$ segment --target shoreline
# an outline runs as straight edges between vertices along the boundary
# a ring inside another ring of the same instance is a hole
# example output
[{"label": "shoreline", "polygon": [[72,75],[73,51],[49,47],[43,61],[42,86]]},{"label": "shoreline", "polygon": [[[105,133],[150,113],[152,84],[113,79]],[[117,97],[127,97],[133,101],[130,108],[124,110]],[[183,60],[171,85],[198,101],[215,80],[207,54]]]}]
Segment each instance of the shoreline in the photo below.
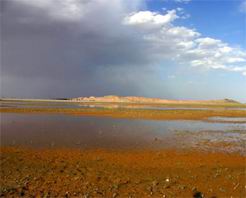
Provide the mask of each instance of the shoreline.
[{"label": "shoreline", "polygon": [[[74,140],[69,138],[73,129],[71,125],[66,125],[64,134],[59,129],[60,125],[65,119],[58,119],[53,128],[51,122],[47,122],[50,118],[45,119],[37,122],[33,122],[24,116],[26,122],[17,122],[13,119],[9,124],[16,126],[12,131],[18,133],[24,131],[28,134],[42,134],[46,142],[51,141],[51,145],[38,148],[17,145],[11,146],[0,146],[0,153],[1,161],[0,197],[97,197],[110,197],[114,198],[129,197],[206,197],[246,197],[246,174],[245,169],[246,159],[245,152],[238,152],[232,148],[243,145],[243,139],[234,139],[240,142],[228,143],[217,134],[218,141],[195,141],[195,137],[199,139],[208,132],[196,134],[196,132],[189,134],[185,131],[178,134],[176,147],[157,148],[120,148],[118,143],[116,148],[105,148],[101,146],[89,148],[75,148],[66,146],[62,147],[56,146],[52,139],[44,135],[55,131],[56,137],[68,138],[68,142]],[[212,117],[230,117],[235,118],[239,117],[246,118],[246,110],[218,108],[208,109],[173,109],[169,110],[151,109],[115,108],[99,108],[95,107],[85,108],[74,107],[64,108],[50,105],[44,106],[27,106],[21,105],[0,107],[1,115],[12,114],[29,115],[33,117],[38,114],[49,115],[87,116],[148,120],[189,120],[220,123],[225,121],[207,120]],[[94,137],[93,141],[99,141],[103,134],[100,127],[93,132],[91,124],[88,128],[79,128],[78,133],[83,132],[90,134]],[[162,141],[161,136],[155,136],[150,141],[157,145],[162,144],[167,147],[171,140]],[[114,133],[121,131],[112,123],[107,130],[114,129],[108,137],[114,137]],[[68,120],[70,124],[79,123],[83,125],[86,121],[82,123],[80,119],[73,123]],[[140,130],[141,136],[134,136],[139,140],[143,135],[141,128],[135,128]],[[116,139],[109,139],[109,142],[120,140],[120,136]],[[245,123],[245,121],[237,122],[234,119],[233,123]],[[25,139],[32,142],[36,139]],[[184,143],[187,137],[188,146]],[[225,148],[226,148],[233,152],[226,152]],[[6,134],[11,136],[11,130]],[[45,124],[51,127],[46,129]],[[189,140],[194,140],[194,145]],[[44,101],[45,105],[50,103]],[[82,138],[87,136],[77,136]]]},{"label": "shoreline", "polygon": [[28,99],[8,98],[0,98],[0,102],[29,102],[33,103],[38,102],[60,103],[77,104],[106,104],[106,105],[110,104],[131,105],[143,105],[150,106],[154,105],[159,106],[166,106],[164,105],[171,106],[194,106],[198,106],[223,107],[231,107],[242,108],[246,108],[246,104],[242,103],[232,102],[222,102],[219,100],[167,100],[162,102],[158,102],[134,101],[104,101],[106,100],[99,101],[101,100],[93,101],[80,100],[66,99]]},{"label": "shoreline", "polygon": [[200,110],[189,109],[181,110],[183,109],[167,110],[163,110],[141,109],[116,109],[104,108],[106,109],[98,108],[39,108],[26,108],[20,107],[16,108],[10,107],[5,108],[0,108],[0,113],[18,113],[31,114],[29,113],[37,114],[41,113],[42,114],[61,114],[77,116],[84,116],[105,117],[131,119],[159,120],[197,120],[209,122],[234,123],[246,123],[246,121],[235,121],[231,122],[220,120],[222,121],[209,120],[209,118],[217,117],[246,118],[246,110],[222,110],[218,109]]}]

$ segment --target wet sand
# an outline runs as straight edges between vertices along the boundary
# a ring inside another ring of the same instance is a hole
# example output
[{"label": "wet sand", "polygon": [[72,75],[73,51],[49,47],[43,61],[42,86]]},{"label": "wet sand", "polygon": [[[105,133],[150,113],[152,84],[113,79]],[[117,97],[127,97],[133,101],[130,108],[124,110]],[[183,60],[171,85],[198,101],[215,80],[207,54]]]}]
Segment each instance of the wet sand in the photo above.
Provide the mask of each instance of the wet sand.
[{"label": "wet sand", "polygon": [[16,148],[1,148],[1,197],[17,197],[21,196],[30,197],[203,197],[246,197],[245,166],[245,157],[235,154],[216,153],[186,150],[187,151],[167,150],[152,151],[148,150],[89,150],[67,149],[45,149],[39,150]]}]

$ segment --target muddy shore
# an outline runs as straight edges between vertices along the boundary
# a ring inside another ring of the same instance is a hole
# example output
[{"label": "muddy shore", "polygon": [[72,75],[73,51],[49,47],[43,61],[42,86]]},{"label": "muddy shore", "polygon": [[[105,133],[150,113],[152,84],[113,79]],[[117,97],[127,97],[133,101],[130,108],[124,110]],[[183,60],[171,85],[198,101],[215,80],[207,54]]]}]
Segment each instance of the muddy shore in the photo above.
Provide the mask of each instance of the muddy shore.
[{"label": "muddy shore", "polygon": [[[224,197],[241,198],[246,197],[246,160],[244,143],[245,121],[233,121],[221,129],[213,129],[202,131],[187,131],[177,132],[177,136],[161,136],[166,127],[175,125],[160,125],[156,123],[153,128],[149,123],[139,123],[141,127],[134,128],[138,122],[123,121],[118,122],[111,120],[106,126],[107,118],[121,118],[127,120],[169,120],[165,122],[169,122],[177,120],[186,120],[187,125],[194,125],[194,122],[202,122],[213,125],[217,123],[224,124],[223,121],[209,120],[210,117],[223,116],[221,117],[246,118],[246,110],[235,110],[219,108],[201,110],[194,109],[161,110],[109,108],[60,108],[48,106],[48,108],[36,107],[11,106],[0,108],[6,123],[1,126],[5,130],[1,135],[5,142],[1,142],[0,153],[1,160],[0,171],[0,197],[81,197],[85,198],[94,197],[142,197],[194,197],[199,198],[203,197],[216,198]],[[106,140],[115,141],[115,146],[125,139],[133,145],[142,139],[151,136],[151,142],[143,139],[144,146],[137,148],[103,148],[102,143]],[[66,139],[69,144],[75,140],[76,147],[54,145],[53,139],[62,142]],[[35,141],[40,142],[41,140],[51,146],[34,147]],[[90,140],[96,144],[90,148],[83,147],[83,141],[88,144]],[[91,122],[94,117],[105,120]],[[149,148],[150,143],[158,146],[153,149]],[[178,145],[173,147],[167,145],[173,142]],[[230,128],[234,122],[236,128]],[[78,119],[82,116],[89,119]],[[43,118],[33,115],[43,115]],[[17,140],[10,144],[13,138]],[[155,133],[155,126],[159,130]],[[23,115],[18,120],[18,115]],[[51,119],[48,115],[54,115]],[[240,152],[235,148],[240,148]]]},{"label": "muddy shore", "polygon": [[88,150],[70,149],[34,149],[7,147],[1,148],[1,196],[4,197],[109,197],[246,197],[245,164],[246,158],[237,154],[232,154],[205,152],[190,150],[176,151],[178,150],[161,150],[157,151],[145,150],[112,150],[92,149]]}]

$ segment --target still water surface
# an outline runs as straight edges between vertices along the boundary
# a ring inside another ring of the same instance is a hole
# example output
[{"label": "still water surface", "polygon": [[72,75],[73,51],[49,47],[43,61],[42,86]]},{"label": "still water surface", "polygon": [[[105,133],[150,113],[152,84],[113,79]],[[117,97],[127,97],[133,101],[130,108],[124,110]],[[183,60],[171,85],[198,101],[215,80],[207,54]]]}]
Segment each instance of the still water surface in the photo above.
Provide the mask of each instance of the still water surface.
[{"label": "still water surface", "polygon": [[[112,103],[93,103],[85,102],[81,103],[69,102],[10,102],[4,101],[6,102],[0,102],[0,108],[7,108],[11,107],[16,108],[60,108],[67,109],[65,108],[80,109],[94,108],[105,109],[139,109],[160,110],[210,110],[215,109],[212,107],[193,107],[179,106],[155,104],[147,104],[149,105],[141,104],[128,104],[124,103],[120,104]],[[238,107],[237,108],[233,107],[216,107],[222,110],[246,110],[246,108]]]},{"label": "still water surface", "polygon": [[241,151],[245,151],[246,133],[246,123],[239,124],[229,123],[212,123],[200,121],[163,121],[143,120],[121,119],[117,119],[105,117],[92,117],[51,114],[29,114],[1,113],[1,146],[15,146],[48,147],[104,148],[130,148],[159,148],[180,147],[190,145],[199,145],[204,140],[212,142],[227,142],[236,143],[236,147]]}]

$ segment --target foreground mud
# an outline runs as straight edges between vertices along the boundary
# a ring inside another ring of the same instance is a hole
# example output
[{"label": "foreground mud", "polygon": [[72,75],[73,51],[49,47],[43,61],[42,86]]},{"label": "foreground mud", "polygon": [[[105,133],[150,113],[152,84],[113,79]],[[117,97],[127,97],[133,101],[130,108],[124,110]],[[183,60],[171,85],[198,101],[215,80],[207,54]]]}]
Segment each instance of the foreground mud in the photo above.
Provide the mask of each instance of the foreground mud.
[{"label": "foreground mud", "polygon": [[97,150],[61,149],[28,149],[13,147],[1,147],[1,197],[110,197],[246,197],[246,188],[245,157],[238,154],[212,153],[198,151],[158,150]]}]

